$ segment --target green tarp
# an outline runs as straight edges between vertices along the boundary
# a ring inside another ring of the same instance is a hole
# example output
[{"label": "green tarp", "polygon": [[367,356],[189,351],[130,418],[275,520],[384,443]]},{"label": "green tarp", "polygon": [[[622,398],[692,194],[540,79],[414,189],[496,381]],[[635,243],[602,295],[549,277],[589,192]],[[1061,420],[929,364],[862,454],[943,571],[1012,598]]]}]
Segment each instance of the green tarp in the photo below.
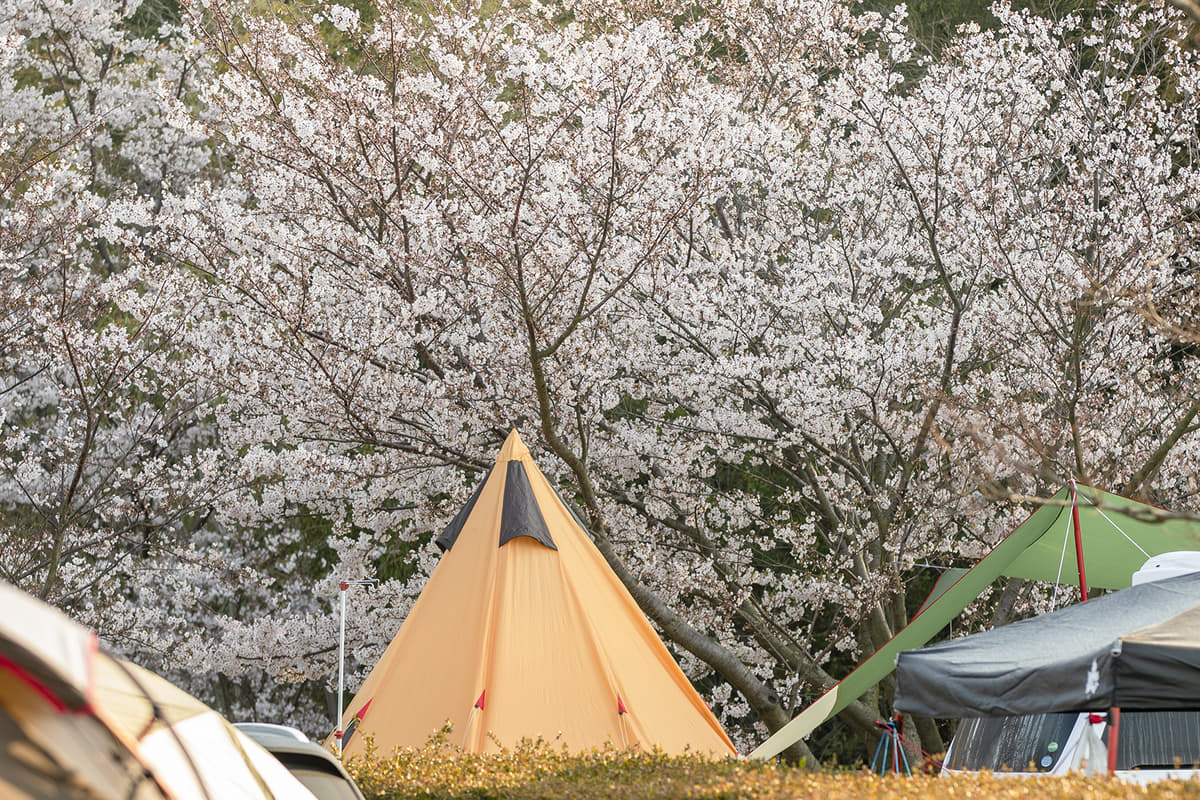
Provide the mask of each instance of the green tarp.
[{"label": "green tarp", "polygon": [[[912,621],[850,674],[748,755],[759,760],[774,757],[854,702],[894,669],[898,653],[923,646],[997,578],[1003,576],[1069,584],[1078,584],[1070,487],[1065,487],[1050,498],[974,566],[937,597],[941,582]],[[1129,586],[1131,575],[1151,556],[1178,550],[1200,550],[1200,523],[1192,520],[1166,519],[1153,507],[1097,489],[1075,485],[1086,580],[1090,588],[1118,589]]]}]

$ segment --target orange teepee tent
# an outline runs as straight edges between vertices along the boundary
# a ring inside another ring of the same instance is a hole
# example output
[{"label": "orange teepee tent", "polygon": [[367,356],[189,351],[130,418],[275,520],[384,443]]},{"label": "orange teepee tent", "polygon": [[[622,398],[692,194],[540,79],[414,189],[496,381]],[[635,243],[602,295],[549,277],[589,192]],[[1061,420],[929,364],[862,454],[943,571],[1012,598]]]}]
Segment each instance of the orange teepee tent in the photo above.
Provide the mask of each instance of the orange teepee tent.
[{"label": "orange teepee tent", "polygon": [[369,737],[381,754],[402,746],[419,746],[448,721],[454,722],[451,740],[471,752],[484,752],[538,737],[576,751],[606,745],[734,755],[736,749],[655,633],[640,609],[531,459],[530,453],[514,430],[507,439],[494,466],[469,501],[436,540],[445,552],[403,625],[343,714],[344,752],[361,754]]}]

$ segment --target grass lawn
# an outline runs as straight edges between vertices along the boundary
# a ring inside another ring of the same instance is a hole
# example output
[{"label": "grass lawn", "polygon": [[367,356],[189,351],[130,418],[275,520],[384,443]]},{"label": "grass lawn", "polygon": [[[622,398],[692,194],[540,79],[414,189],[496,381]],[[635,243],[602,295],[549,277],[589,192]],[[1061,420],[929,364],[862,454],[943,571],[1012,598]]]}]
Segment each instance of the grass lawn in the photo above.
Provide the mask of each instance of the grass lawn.
[{"label": "grass lawn", "polygon": [[1113,779],[1072,777],[1029,780],[990,775],[943,777],[920,775],[911,777],[881,776],[865,771],[815,772],[770,763],[744,762],[730,759],[718,761],[692,756],[675,757],[658,754],[627,754],[613,749],[572,756],[540,743],[526,744],[491,756],[463,755],[452,747],[434,742],[422,749],[400,751],[388,757],[352,758],[346,764],[369,800],[407,800],[413,798],[448,800],[610,800],[652,800],[746,798],[819,798],[823,800],[985,800],[1009,798],[1037,798],[1041,800],[1101,800],[1105,798],[1200,798],[1200,781],[1167,782],[1141,787]]}]

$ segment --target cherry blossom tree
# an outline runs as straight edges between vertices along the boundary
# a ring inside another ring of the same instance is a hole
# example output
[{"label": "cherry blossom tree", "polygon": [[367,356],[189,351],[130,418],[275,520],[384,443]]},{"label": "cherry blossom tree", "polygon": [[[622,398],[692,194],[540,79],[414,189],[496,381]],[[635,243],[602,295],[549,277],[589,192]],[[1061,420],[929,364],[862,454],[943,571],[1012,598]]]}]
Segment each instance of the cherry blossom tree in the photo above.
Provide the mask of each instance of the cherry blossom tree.
[{"label": "cherry blossom tree", "polygon": [[205,406],[211,397],[192,381],[175,340],[193,305],[173,268],[147,257],[138,247],[139,235],[151,226],[165,193],[179,193],[210,165],[211,147],[164,122],[162,97],[185,98],[192,90],[201,54],[157,6],[114,2],[30,3],[13,1],[0,4],[0,130],[0,326],[0,577],[66,608],[119,648],[156,654],[170,650],[181,622],[178,603],[156,603],[161,597],[187,597],[179,565],[202,559],[187,538],[220,488]]},{"label": "cherry blossom tree", "polygon": [[[1071,477],[1193,511],[1199,401],[1195,392],[1196,54],[1182,46],[1183,18],[1165,9],[1106,3],[1056,21],[995,5],[996,29],[965,28],[935,59],[918,55],[904,22],[828,0],[695,4],[376,4],[366,14],[338,4],[296,5],[279,17],[239,2],[199,2],[171,21],[164,5],[0,2],[0,507],[0,575],[63,605],[116,643],[188,678],[230,716],[288,720],[324,733],[319,693],[335,672],[333,599],[339,579],[382,577],[379,588],[351,593],[354,662],[368,667],[401,621],[438,557],[431,540],[467,497],[514,426],[743,747],[755,743],[906,623],[923,569],[974,560],[1024,513],[1010,498],[1048,494]],[[887,683],[842,716],[864,738],[890,707]],[[920,741],[937,750],[939,731],[920,722]],[[999,599],[1005,615],[1019,594],[1015,585]]]},{"label": "cherry blossom tree", "polygon": [[[1191,280],[1169,265],[1195,241],[1195,138],[1188,103],[1195,59],[1180,46],[1178,20],[1144,8],[1052,22],[997,8],[1002,24],[998,33],[968,32],[912,86],[905,79],[906,43],[884,25],[879,34],[886,47],[821,85],[817,122],[783,150],[806,153],[792,168],[777,160],[749,185],[781,187],[775,194],[744,192],[739,218],[726,234],[751,270],[712,261],[713,279],[698,279],[715,304],[675,303],[667,322],[697,346],[646,360],[659,375],[675,369],[686,394],[649,389],[646,399],[672,401],[644,422],[656,424],[686,408],[689,431],[732,432],[740,409],[757,408],[760,414],[730,466],[745,475],[741,525],[730,525],[729,494],[714,526],[700,506],[660,505],[662,525],[728,560],[721,573],[757,607],[738,609],[750,630],[761,616],[778,622],[757,639],[794,677],[797,691],[832,682],[820,663],[830,647],[874,649],[908,620],[900,579],[930,556],[975,557],[1014,523],[1012,507],[982,507],[978,487],[1043,496],[1074,476],[1182,508],[1193,507],[1185,464],[1194,442],[1194,366],[1146,325],[1131,299],[1175,292]],[[865,735],[886,706],[869,697],[844,715]],[[815,637],[794,640],[796,599],[808,601]],[[791,515],[793,541],[779,537],[789,527],[754,512],[770,510]],[[800,565],[792,585],[779,581],[780,564]],[[841,625],[821,620],[836,596]],[[763,487],[771,486],[783,507],[762,504]],[[923,738],[936,749],[936,731],[922,725]],[[756,593],[746,575],[764,572]],[[1082,29],[1082,48],[1064,47]],[[689,471],[696,480],[708,475],[699,463]]]},{"label": "cherry blossom tree", "polygon": [[[328,523],[329,571],[305,592],[331,597],[337,577],[388,577],[376,598],[359,595],[365,663],[393,630],[437,557],[428,540],[462,502],[510,426],[520,427],[613,566],[729,721],[778,727],[795,707],[906,623],[905,580],[927,559],[973,559],[1022,512],[986,501],[979,489],[1038,495],[1073,476],[1187,508],[1193,444],[1193,365],[1139,314],[1135,297],[1169,293],[1188,277],[1172,267],[1194,238],[1194,58],[1178,45],[1179,21],[1158,10],[1114,6],[1055,22],[997,7],[998,31],[965,30],[937,62],[917,62],[902,22],[819,2],[746,4],[707,9],[572,9],[379,6],[369,19],[336,4],[307,19],[268,19],[215,3],[195,10],[226,69],[202,96],[237,168],[205,188],[163,202],[170,221],[155,232],[155,245],[186,263],[205,305],[188,329],[188,346],[205,354],[225,453],[252,489],[215,512],[229,530],[279,525],[301,542],[304,519]],[[325,672],[312,608],[287,620],[227,619],[208,635],[227,636],[245,661],[287,677]],[[845,715],[863,733],[887,707],[887,687]]]},{"label": "cherry blossom tree", "polygon": [[[227,7],[205,8],[204,19],[228,70],[204,100],[228,115],[214,124],[237,154],[237,178],[175,204],[178,226],[161,230],[162,243],[212,280],[212,305],[192,331],[194,348],[209,347],[213,380],[224,394],[222,444],[240,457],[245,481],[265,488],[222,510],[232,525],[311,514],[343,523],[348,535],[335,541],[342,569],[369,569],[384,548],[406,548],[399,593],[414,596],[433,562],[429,533],[452,514],[512,424],[541,435],[572,485],[598,543],[653,615],[686,648],[698,650],[780,725],[787,715],[762,681],[718,640],[696,628],[627,569],[609,531],[588,448],[618,396],[611,338],[625,296],[646,271],[676,250],[682,230],[703,228],[754,126],[745,123],[739,93],[708,79],[693,55],[706,44],[707,25],[676,29],[653,19],[609,20],[609,31],[582,20],[556,22],[548,12],[440,13],[429,22],[403,5],[383,8],[368,27],[349,9],[334,7],[314,22],[225,16]],[[271,669],[298,669],[293,650],[283,647]],[[315,589],[332,596],[333,574]]]}]

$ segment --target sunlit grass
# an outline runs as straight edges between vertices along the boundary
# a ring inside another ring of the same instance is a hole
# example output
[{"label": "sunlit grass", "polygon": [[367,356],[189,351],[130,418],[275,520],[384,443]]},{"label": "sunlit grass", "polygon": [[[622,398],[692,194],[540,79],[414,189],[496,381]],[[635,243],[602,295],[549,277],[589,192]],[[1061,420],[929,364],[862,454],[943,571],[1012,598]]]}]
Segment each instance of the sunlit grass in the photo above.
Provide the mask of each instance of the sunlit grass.
[{"label": "sunlit grass", "polygon": [[1165,782],[1143,787],[1107,778],[1067,778],[1017,779],[991,775],[942,777],[921,775],[911,777],[879,776],[866,771],[815,772],[777,764],[654,753],[631,753],[608,749],[572,755],[542,742],[527,742],[491,755],[462,754],[442,733],[422,749],[405,749],[384,757],[376,755],[349,759],[347,764],[368,800],[491,798],[495,800],[625,800],[691,798],[817,798],[834,800],[1001,800],[1017,798],[1046,798],[1050,800],[1103,800],[1107,798],[1200,798],[1200,782]]}]

